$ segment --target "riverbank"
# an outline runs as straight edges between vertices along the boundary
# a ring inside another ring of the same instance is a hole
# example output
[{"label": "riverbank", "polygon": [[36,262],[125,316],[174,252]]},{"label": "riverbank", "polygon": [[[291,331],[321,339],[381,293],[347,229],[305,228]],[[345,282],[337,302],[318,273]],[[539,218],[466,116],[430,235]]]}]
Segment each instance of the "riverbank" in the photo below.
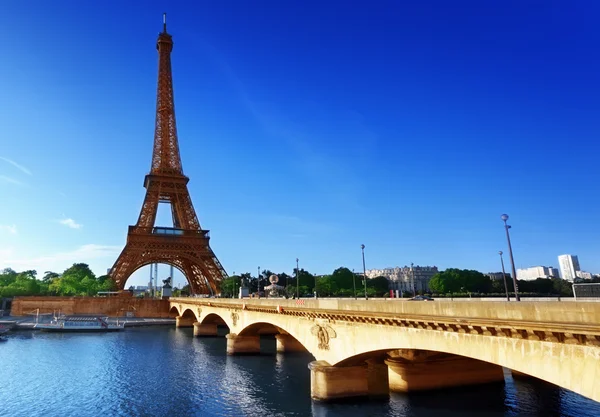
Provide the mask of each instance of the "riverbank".
[{"label": "riverbank", "polygon": [[[148,317],[150,318],[136,317],[121,317],[117,318],[113,317],[108,319],[109,323],[116,323],[117,321],[120,323],[125,322],[125,327],[139,327],[162,326],[175,326],[175,319],[167,318],[156,318]],[[37,318],[28,316],[26,317],[11,317],[9,316],[0,321],[0,325],[11,327],[12,330],[36,330],[34,327]]]}]

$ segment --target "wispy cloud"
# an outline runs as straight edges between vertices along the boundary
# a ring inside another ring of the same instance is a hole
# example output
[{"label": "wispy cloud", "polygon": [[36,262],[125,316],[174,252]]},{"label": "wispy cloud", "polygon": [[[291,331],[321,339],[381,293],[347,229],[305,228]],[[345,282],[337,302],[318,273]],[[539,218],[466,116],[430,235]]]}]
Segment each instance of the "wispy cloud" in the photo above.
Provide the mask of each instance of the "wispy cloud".
[{"label": "wispy cloud", "polygon": [[72,218],[64,218],[66,219],[59,220],[59,223],[73,229],[80,229],[84,226],[81,224],[79,224],[75,222]]},{"label": "wispy cloud", "polygon": [[2,157],[0,157],[0,160],[2,160],[12,165],[20,170],[24,173],[31,176],[32,174],[32,172],[27,168],[8,158]]},{"label": "wispy cloud", "polygon": [[[52,270],[55,271],[62,271],[74,263],[88,263],[93,260],[108,258],[108,263],[112,264],[122,248],[121,246],[116,246],[92,244],[87,244],[70,251],[62,252],[34,257],[28,258],[24,258],[14,257],[14,250],[10,248],[8,249],[0,249],[0,269],[10,267],[16,270],[33,269],[40,271]],[[99,263],[104,265],[104,262]]]},{"label": "wispy cloud", "polygon": [[1,225],[0,223],[0,232],[7,232],[5,233],[16,235],[17,233],[17,229],[16,225]]},{"label": "wispy cloud", "polygon": [[15,179],[14,178],[3,175],[0,175],[0,182],[3,182],[18,185],[24,185],[24,183]]}]

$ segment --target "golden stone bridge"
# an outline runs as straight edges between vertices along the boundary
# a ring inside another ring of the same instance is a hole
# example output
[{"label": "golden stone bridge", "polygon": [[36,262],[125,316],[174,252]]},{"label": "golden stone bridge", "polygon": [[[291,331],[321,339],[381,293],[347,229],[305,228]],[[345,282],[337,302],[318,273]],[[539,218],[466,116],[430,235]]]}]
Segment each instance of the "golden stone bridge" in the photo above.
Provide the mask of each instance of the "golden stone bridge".
[{"label": "golden stone bridge", "polygon": [[352,397],[385,397],[392,391],[412,391],[491,382],[504,380],[502,366],[517,373],[539,378],[600,402],[600,302],[497,302],[455,301],[415,302],[384,300],[306,299],[295,300],[268,299],[170,298],[170,312],[177,317],[177,327],[194,327],[194,336],[217,336],[217,326],[228,326],[227,354],[260,354],[260,334],[275,335],[278,352],[308,351],[316,359],[308,365],[311,372],[311,396],[315,399],[328,400]]}]

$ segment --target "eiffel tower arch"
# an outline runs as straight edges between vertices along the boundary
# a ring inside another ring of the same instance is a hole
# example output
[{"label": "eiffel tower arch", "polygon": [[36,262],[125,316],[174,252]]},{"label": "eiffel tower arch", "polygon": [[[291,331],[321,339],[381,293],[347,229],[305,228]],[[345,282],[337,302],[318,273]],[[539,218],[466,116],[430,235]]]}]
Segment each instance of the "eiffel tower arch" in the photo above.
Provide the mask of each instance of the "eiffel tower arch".
[{"label": "eiffel tower arch", "polygon": [[[170,56],[173,44],[171,35],[166,32],[166,19],[163,24],[163,32],[159,34],[157,42],[159,61],[156,118],[153,153],[150,172],[145,178],[144,185],[146,194],[137,223],[129,227],[126,245],[110,271],[110,275],[119,290],[123,290],[126,282],[133,272],[142,267],[154,263],[162,263],[172,265],[184,273],[190,285],[192,294],[216,294],[222,279],[228,276],[209,245],[210,232],[201,228],[187,186],[189,178],[183,174],[175,120],[174,101]],[[173,227],[156,227],[155,223],[159,203],[170,203]]]}]

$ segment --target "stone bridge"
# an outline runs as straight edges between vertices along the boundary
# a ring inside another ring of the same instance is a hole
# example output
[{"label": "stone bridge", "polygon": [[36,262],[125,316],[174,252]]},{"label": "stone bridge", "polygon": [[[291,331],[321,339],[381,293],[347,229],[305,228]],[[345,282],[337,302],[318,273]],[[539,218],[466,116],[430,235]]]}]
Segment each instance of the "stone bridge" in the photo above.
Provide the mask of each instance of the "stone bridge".
[{"label": "stone bridge", "polygon": [[194,336],[217,336],[217,325],[228,326],[227,353],[232,355],[260,353],[260,334],[275,334],[278,352],[309,351],[316,359],[308,365],[311,371],[311,394],[314,399],[329,400],[350,397],[387,397],[390,391],[412,391],[491,382],[503,380],[502,367],[555,384],[600,402],[600,303],[582,302],[496,302],[452,301],[412,302],[397,300],[302,299],[298,300],[263,299],[170,298],[170,314],[176,316],[178,327],[194,326]]}]

